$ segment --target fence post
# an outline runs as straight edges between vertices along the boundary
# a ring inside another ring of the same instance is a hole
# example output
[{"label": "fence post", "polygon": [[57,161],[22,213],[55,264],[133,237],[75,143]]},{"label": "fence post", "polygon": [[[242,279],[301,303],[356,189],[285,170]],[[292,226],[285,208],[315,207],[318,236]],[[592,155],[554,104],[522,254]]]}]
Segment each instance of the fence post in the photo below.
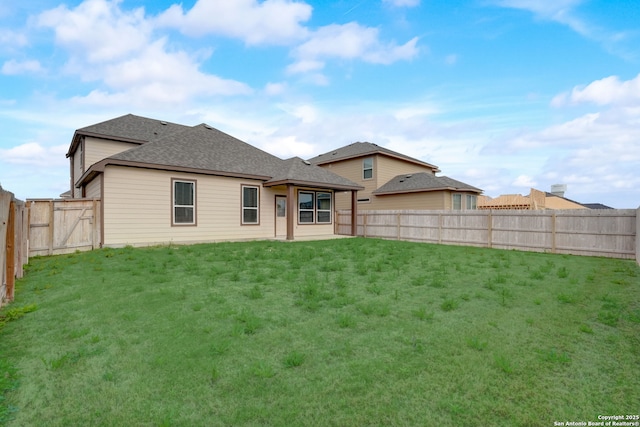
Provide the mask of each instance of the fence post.
[{"label": "fence post", "polygon": [[366,210],[363,214],[363,237],[367,238],[367,212]]},{"label": "fence post", "polygon": [[552,253],[556,253],[556,225],[557,219],[556,214],[554,211],[551,218],[552,222],[552,249]]},{"label": "fence post", "polygon": [[636,211],[636,264],[637,262],[640,266],[640,206]]},{"label": "fence post", "polygon": [[443,221],[441,212],[438,216],[438,243],[441,244],[442,242],[442,225]]},{"label": "fence post", "polygon": [[54,214],[55,216],[54,209],[54,201],[50,199],[49,204],[49,220],[48,251],[48,255],[53,255],[54,251]]},{"label": "fence post", "polygon": [[[95,199],[93,199],[93,218],[91,221],[91,248],[92,250],[98,247],[98,201]],[[338,219],[337,210],[334,218]],[[336,234],[335,230],[333,233]]]},{"label": "fence post", "polygon": [[493,218],[492,213],[492,209],[489,209],[488,214],[488,231],[487,229],[488,239],[487,246],[488,248],[492,248],[492,224]]},{"label": "fence post", "polygon": [[401,224],[400,226],[401,221],[401,217],[400,213],[398,213],[396,214],[397,224],[397,240],[400,240],[401,236]]},{"label": "fence post", "polygon": [[6,262],[6,297],[8,301],[13,301],[14,297],[14,291],[16,272],[16,250],[15,246],[16,228],[16,211],[17,207],[15,201],[11,201],[10,204],[7,226]]}]

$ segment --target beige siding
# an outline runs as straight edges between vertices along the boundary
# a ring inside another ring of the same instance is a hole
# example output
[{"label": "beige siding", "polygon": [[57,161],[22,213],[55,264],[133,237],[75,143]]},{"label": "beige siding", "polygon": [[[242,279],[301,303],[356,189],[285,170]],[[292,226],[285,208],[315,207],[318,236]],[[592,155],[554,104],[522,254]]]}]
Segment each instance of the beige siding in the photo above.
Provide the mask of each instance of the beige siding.
[{"label": "beige siding", "polygon": [[377,166],[376,171],[377,171],[376,178],[378,187],[382,186],[394,177],[401,174],[408,174],[422,172],[433,173],[432,169],[428,167],[385,156],[378,155],[376,159]]},{"label": "beige siding", "polygon": [[98,175],[98,176],[91,181],[91,182],[86,185],[85,192],[85,197],[93,199],[94,198],[101,198],[101,189],[102,175]]},{"label": "beige siding", "polygon": [[364,198],[369,197],[374,190],[378,188],[376,177],[376,169],[377,171],[376,159],[374,158],[373,179],[363,179],[363,157],[359,158],[341,161],[321,166],[364,187],[364,190],[358,191],[358,198]]},{"label": "beige siding", "polygon": [[409,193],[374,197],[370,204],[359,204],[357,209],[362,211],[369,210],[432,210],[445,209],[444,204],[444,200],[446,197],[445,192],[441,191],[433,192]]},{"label": "beige siding", "polygon": [[73,165],[74,183],[72,190],[73,198],[81,198],[82,194],[81,189],[75,187],[75,185],[79,180],[84,172],[83,165],[82,144],[80,144],[76,150],[73,155]]},{"label": "beige siding", "polygon": [[[156,171],[116,166],[106,166],[104,177],[104,243],[108,246],[161,244],[206,242],[222,240],[231,240],[272,238],[275,233],[275,223],[274,212],[275,194],[273,190],[261,187],[261,182],[232,178],[183,174],[161,171]],[[172,178],[196,181],[196,204],[197,226],[172,226]],[[241,225],[241,186],[243,185],[256,185],[260,187],[260,225]]]},{"label": "beige siding", "polygon": [[107,140],[98,138],[89,137],[85,137],[85,170],[95,163],[108,157],[138,146],[138,144]]},{"label": "beige siding", "polygon": [[[379,198],[372,195],[372,192],[386,183],[394,177],[401,174],[423,172],[433,173],[432,169],[428,167],[389,157],[380,155],[374,155],[345,160],[323,165],[321,166],[364,187],[363,190],[358,191],[357,199],[370,199],[372,203],[359,203],[359,209],[382,209],[375,206]],[[349,192],[341,192],[336,194],[336,209],[351,209],[351,196]],[[363,159],[373,156],[373,179],[363,179]],[[443,209],[441,204],[435,209]],[[427,202],[429,206],[433,202]],[[383,202],[386,207],[387,202]]]}]

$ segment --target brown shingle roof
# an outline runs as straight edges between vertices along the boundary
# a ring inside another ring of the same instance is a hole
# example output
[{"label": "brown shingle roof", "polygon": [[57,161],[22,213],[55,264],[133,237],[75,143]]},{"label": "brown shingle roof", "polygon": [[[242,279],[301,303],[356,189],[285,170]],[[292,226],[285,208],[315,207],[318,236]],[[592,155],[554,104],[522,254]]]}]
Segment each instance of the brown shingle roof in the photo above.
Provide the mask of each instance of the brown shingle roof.
[{"label": "brown shingle roof", "polygon": [[336,149],[309,159],[311,163],[319,165],[354,158],[372,155],[375,154],[379,154],[400,159],[432,168],[435,172],[439,171],[438,167],[428,163],[388,149],[369,142],[356,142],[346,146]]},{"label": "brown shingle roof", "polygon": [[372,193],[378,195],[417,192],[442,190],[463,191],[481,193],[482,190],[457,180],[444,176],[439,177],[429,173],[421,172],[420,173],[404,174],[396,176]]}]

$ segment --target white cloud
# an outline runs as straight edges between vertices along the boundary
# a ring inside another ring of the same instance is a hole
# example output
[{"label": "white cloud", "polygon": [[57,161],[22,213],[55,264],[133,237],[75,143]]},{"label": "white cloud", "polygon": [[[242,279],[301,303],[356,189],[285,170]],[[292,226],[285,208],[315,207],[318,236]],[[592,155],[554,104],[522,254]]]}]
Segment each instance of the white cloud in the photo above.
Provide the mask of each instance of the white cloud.
[{"label": "white cloud", "polygon": [[391,43],[384,44],[379,39],[379,30],[375,28],[362,26],[354,21],[343,25],[333,24],[322,27],[315,31],[307,41],[294,49],[293,55],[298,60],[287,69],[291,73],[299,73],[322,68],[324,64],[323,59],[334,58],[349,60],[359,59],[371,63],[387,65],[400,60],[409,60],[417,56],[419,51],[416,46],[418,38],[414,38],[402,45]]},{"label": "white cloud", "polygon": [[192,36],[200,36],[208,34],[217,34],[240,39],[249,45],[264,44],[289,44],[305,37],[307,31],[301,24],[311,17],[312,7],[308,4],[286,0],[267,0],[260,2],[256,0],[237,0],[229,1],[207,0],[198,0],[190,10],[186,11],[179,5],[174,5],[157,18],[157,25],[177,28],[185,34]]},{"label": "white cloud", "polygon": [[521,187],[532,188],[537,186],[537,182],[533,179],[533,177],[526,175],[520,175],[513,181],[512,185],[517,187]]},{"label": "white cloud", "polygon": [[32,73],[38,73],[44,70],[43,69],[39,61],[34,60],[24,61],[20,62],[15,60],[9,60],[4,63],[0,72],[6,75],[16,75]]},{"label": "white cloud", "polygon": [[54,165],[67,164],[65,157],[68,145],[59,145],[50,147],[46,147],[36,142],[30,142],[8,149],[0,149],[0,157],[6,163],[41,167]]},{"label": "white cloud", "polygon": [[119,6],[122,0],[86,0],[73,9],[61,6],[43,13],[36,19],[39,25],[53,30],[56,35],[56,43],[69,51],[70,57],[64,69],[68,74],[77,75],[85,82],[100,82],[87,96],[77,96],[72,99],[74,103],[106,106],[133,105],[141,107],[159,104],[174,105],[198,98],[219,95],[225,96],[252,93],[247,84],[205,73],[200,70],[200,62],[209,57],[211,52],[198,52],[194,54],[168,47],[166,38],[152,38],[152,25],[141,8],[130,11],[122,11]]},{"label": "white cloud", "polygon": [[626,81],[622,81],[616,76],[611,76],[595,81],[584,87],[575,86],[570,93],[563,93],[553,98],[552,105],[558,107],[569,104],[592,103],[598,105],[609,105],[614,104],[627,105],[640,104],[640,73],[634,78]]},{"label": "white cloud", "polygon": [[23,34],[10,30],[4,29],[0,29],[0,49],[5,50],[14,50],[26,46],[28,43],[27,37]]},{"label": "white cloud", "polygon": [[41,14],[37,20],[38,26],[54,29],[57,44],[84,58],[88,63],[99,63],[112,61],[128,57],[143,48],[149,42],[152,28],[144,16],[144,10],[140,8],[129,12],[122,11],[119,6],[122,0],[109,1],[105,0],[86,0],[70,11],[65,4]]},{"label": "white cloud", "polygon": [[287,88],[287,84],[285,83],[274,83],[270,82],[265,85],[264,90],[265,94],[269,95],[270,96],[280,95],[284,93],[285,92]]},{"label": "white cloud", "polygon": [[580,16],[576,10],[586,0],[493,0],[493,4],[503,7],[524,10],[531,12],[539,19],[553,21],[566,26],[587,39],[592,40],[600,44],[604,49],[613,54],[629,60],[635,60],[637,49],[635,39],[637,35],[637,31],[612,31],[605,28]]}]

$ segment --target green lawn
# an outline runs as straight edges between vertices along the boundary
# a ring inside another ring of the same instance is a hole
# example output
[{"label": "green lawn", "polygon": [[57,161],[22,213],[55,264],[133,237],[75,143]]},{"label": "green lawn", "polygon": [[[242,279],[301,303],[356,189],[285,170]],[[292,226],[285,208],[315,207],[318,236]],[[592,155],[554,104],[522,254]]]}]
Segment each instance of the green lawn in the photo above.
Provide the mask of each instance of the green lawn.
[{"label": "green lawn", "polygon": [[355,238],[312,242],[251,242],[172,247],[106,249],[63,256],[31,259],[25,278],[18,282],[16,301],[1,312],[4,327],[0,325],[0,420],[11,426],[99,426],[333,425],[550,426],[556,421],[597,421],[597,415],[637,414],[640,408],[640,269],[633,261],[519,252]]}]

